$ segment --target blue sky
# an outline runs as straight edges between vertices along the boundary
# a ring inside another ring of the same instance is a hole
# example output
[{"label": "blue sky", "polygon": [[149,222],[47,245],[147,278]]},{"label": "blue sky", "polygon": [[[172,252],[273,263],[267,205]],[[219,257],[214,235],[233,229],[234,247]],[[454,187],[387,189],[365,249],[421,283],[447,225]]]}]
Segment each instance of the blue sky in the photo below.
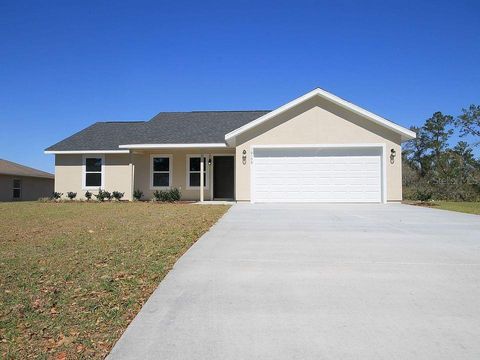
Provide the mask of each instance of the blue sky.
[{"label": "blue sky", "polygon": [[43,149],[96,121],[115,120],[145,120],[162,111],[272,109],[318,86],[405,126],[420,124],[435,111],[457,115],[461,108],[480,101],[480,1],[333,1],[329,2],[315,1],[193,1],[0,1],[0,157],[53,172],[53,155],[43,155]]}]

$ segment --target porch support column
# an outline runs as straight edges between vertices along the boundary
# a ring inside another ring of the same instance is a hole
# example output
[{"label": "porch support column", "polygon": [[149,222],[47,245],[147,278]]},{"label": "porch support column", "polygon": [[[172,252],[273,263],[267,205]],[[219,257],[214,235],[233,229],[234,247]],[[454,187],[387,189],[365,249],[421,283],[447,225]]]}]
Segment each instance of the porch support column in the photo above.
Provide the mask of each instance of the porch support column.
[{"label": "porch support column", "polygon": [[201,154],[200,159],[200,202],[204,202],[204,156],[205,155]]},{"label": "porch support column", "polygon": [[131,150],[129,153],[129,161],[130,179],[130,190],[129,201],[133,201],[134,200],[133,196],[134,188],[134,170],[133,157],[133,153]]}]

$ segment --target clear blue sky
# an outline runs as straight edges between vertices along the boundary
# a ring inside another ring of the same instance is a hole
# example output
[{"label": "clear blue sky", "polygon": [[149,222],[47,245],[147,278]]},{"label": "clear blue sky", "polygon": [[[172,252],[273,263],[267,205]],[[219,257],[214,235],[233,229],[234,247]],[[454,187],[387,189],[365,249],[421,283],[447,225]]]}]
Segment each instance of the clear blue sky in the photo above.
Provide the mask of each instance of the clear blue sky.
[{"label": "clear blue sky", "polygon": [[480,101],[480,5],[479,1],[276,1],[192,1],[5,1],[0,1],[0,157],[53,172],[53,155],[43,155],[43,149],[96,121],[115,120],[146,120],[161,111],[269,109],[274,108],[318,86],[405,126],[421,123],[436,110],[456,115],[461,108]]}]

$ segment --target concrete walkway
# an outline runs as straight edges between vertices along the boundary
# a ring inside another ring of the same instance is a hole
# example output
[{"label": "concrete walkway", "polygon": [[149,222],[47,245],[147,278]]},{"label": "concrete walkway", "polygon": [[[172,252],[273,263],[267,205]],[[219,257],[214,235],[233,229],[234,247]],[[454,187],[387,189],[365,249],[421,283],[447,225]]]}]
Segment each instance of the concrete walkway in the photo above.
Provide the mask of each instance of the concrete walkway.
[{"label": "concrete walkway", "polygon": [[134,320],[112,351],[109,359],[263,359],[456,359],[480,359],[480,216],[395,204],[382,205],[256,204],[239,204],[234,207],[180,259]]}]

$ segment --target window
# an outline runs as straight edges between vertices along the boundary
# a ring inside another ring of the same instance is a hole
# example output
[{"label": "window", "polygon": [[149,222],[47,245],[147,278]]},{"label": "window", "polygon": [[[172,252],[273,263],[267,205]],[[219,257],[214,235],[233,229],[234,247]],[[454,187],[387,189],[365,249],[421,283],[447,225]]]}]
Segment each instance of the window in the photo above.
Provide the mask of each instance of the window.
[{"label": "window", "polygon": [[167,188],[171,186],[172,173],[171,169],[172,163],[172,159],[171,155],[151,155],[151,188]]},{"label": "window", "polygon": [[[201,157],[198,155],[187,155],[187,187],[193,188],[200,187],[200,161]],[[204,188],[208,188],[207,164],[207,160],[204,156],[204,171],[203,175],[204,181]]]},{"label": "window", "polygon": [[21,180],[18,179],[14,179],[13,182],[13,199],[20,199],[21,195]]},{"label": "window", "polygon": [[103,188],[104,180],[104,156],[84,156],[84,161],[83,165],[84,169],[83,178],[83,188],[88,189],[94,189]]}]

